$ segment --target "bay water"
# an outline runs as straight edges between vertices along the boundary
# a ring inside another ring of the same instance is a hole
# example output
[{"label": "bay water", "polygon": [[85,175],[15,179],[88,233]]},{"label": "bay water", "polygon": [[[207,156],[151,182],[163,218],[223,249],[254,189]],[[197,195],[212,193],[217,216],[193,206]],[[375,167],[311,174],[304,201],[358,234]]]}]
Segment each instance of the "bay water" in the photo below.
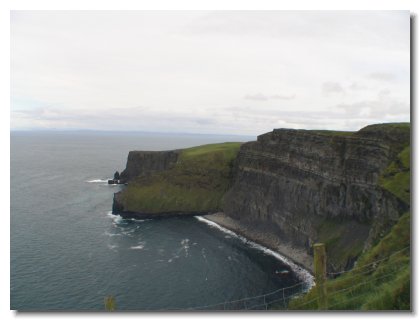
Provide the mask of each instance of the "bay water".
[{"label": "bay water", "polygon": [[[254,137],[207,135],[104,132],[25,132],[11,132],[11,206],[10,210],[11,232],[11,309],[40,311],[55,310],[104,310],[104,297],[112,295],[115,299],[117,310],[166,310],[196,308],[224,309],[224,302],[256,296],[302,282],[302,276],[289,265],[253,244],[193,217],[138,221],[122,219],[111,214],[113,194],[125,186],[108,185],[107,181],[116,170],[123,171],[129,150],[168,150],[218,142],[254,140]],[[242,301],[230,308],[243,309],[250,307]],[[202,308],[214,304],[218,306]]]}]

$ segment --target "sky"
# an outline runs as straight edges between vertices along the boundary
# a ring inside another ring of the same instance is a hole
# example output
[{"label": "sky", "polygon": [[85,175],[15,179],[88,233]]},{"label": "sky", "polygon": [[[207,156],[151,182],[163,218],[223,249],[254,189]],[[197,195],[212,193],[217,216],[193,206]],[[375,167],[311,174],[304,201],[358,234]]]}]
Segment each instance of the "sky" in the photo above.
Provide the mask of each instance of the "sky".
[{"label": "sky", "polygon": [[410,121],[410,11],[126,11],[11,11],[11,130],[54,129],[65,130],[74,129],[256,135],[278,128],[356,130],[373,123]]}]

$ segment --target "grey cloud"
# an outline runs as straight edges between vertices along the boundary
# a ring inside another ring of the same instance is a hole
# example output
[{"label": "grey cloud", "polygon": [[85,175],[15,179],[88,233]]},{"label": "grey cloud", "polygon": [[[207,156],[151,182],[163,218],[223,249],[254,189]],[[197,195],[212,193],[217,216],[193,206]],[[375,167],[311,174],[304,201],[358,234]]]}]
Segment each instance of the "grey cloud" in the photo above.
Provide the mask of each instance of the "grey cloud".
[{"label": "grey cloud", "polygon": [[403,116],[407,117],[410,111],[410,105],[401,101],[391,98],[384,100],[366,100],[348,104],[348,103],[339,104],[335,107],[344,111],[347,117],[362,117],[374,119],[379,118],[386,116],[395,118]]},{"label": "grey cloud", "polygon": [[[341,124],[349,120],[347,113],[342,112],[338,112],[334,108],[330,110],[316,111],[302,111],[302,108],[297,108],[300,110],[279,110],[264,108],[252,109],[254,108],[236,107],[232,107],[229,109],[236,119],[247,119],[250,121],[256,121],[258,120],[268,122],[274,120],[280,120],[286,124],[294,125],[299,127],[308,129],[312,128],[325,129],[339,129]],[[224,117],[229,118],[230,114],[225,114]],[[355,119],[364,119],[364,117],[355,117]]]},{"label": "grey cloud", "polygon": [[[284,110],[266,107],[257,108],[243,107],[230,107],[229,111],[237,119],[247,119],[250,121],[257,119],[268,122],[277,123],[276,121],[281,121],[282,125],[277,124],[273,127],[288,127],[308,129],[357,130],[369,124],[381,122],[393,122],[410,121],[408,116],[410,107],[408,104],[391,97],[385,100],[364,100],[353,103],[343,103],[332,106],[326,110],[305,110],[304,106],[298,107],[294,110]],[[224,117],[230,118],[229,114],[225,114]]]},{"label": "grey cloud", "polygon": [[324,94],[328,95],[329,94],[344,93],[345,91],[341,84],[337,82],[324,82],[322,86],[322,90]]},{"label": "grey cloud", "polygon": [[368,78],[376,80],[390,82],[395,80],[396,78],[396,76],[395,75],[391,73],[379,72],[374,72],[376,73],[371,73],[367,75]]}]

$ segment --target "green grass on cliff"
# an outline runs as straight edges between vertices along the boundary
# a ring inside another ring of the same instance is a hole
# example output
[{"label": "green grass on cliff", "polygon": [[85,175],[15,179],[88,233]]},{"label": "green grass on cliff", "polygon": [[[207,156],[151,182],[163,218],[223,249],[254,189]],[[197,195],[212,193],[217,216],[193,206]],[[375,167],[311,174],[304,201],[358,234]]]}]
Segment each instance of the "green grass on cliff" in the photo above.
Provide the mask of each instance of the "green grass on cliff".
[{"label": "green grass on cliff", "polygon": [[353,220],[343,220],[332,218],[328,218],[320,222],[317,227],[317,233],[319,237],[317,242],[324,243],[328,249],[329,253],[329,263],[336,268],[343,268],[350,260],[354,261],[363,251],[365,236],[369,231],[370,225],[361,223]]},{"label": "green grass on cliff", "polygon": [[[361,256],[356,266],[350,271],[334,279],[327,281],[328,303],[328,310],[410,310],[410,281],[411,277],[410,258],[410,213],[405,213],[393,227],[389,234],[382,238],[380,242]],[[318,310],[316,287],[314,287],[306,295],[289,301],[288,310]]]},{"label": "green grass on cliff", "polygon": [[397,122],[395,123],[382,123],[369,125],[363,128],[363,129],[376,130],[384,129],[387,130],[395,130],[393,129],[402,130],[410,130],[411,128],[411,124],[408,122]]},{"label": "green grass on cliff", "polygon": [[207,212],[220,210],[222,198],[229,185],[232,163],[238,153],[241,143],[233,143],[210,144],[182,150],[175,167],[164,172],[157,173],[147,177],[140,177],[128,185],[122,194],[122,199],[125,210],[130,211],[151,213],[162,212],[189,212],[196,211]]},{"label": "green grass on cliff", "polygon": [[[410,159],[411,151],[409,142],[404,144],[397,140],[392,144],[392,148],[398,151],[396,159],[384,170],[379,180],[379,185],[393,194],[407,204],[410,204]],[[410,123],[391,123],[393,124],[381,125],[373,125],[366,128],[370,129],[379,127],[386,133],[383,134],[390,133],[398,137],[401,135],[409,136],[411,128]]]},{"label": "green grass on cliff", "polygon": [[408,204],[410,203],[410,146],[407,146],[399,153],[397,159],[390,164],[385,170],[382,175],[379,182],[382,187],[392,193],[396,196],[403,201]]},{"label": "green grass on cliff", "polygon": [[337,137],[344,136],[357,136],[361,134],[370,132],[375,133],[381,135],[388,135],[392,136],[393,135],[397,136],[405,132],[410,132],[411,128],[411,123],[383,123],[381,124],[377,124],[369,125],[365,127],[358,131],[346,131],[324,130],[302,130],[305,131],[310,132],[318,134],[323,135],[334,137],[339,136]]},{"label": "green grass on cliff", "polygon": [[342,131],[324,130],[310,130],[310,132],[312,132],[323,135],[332,136],[349,136],[354,134],[354,132],[352,131]]}]

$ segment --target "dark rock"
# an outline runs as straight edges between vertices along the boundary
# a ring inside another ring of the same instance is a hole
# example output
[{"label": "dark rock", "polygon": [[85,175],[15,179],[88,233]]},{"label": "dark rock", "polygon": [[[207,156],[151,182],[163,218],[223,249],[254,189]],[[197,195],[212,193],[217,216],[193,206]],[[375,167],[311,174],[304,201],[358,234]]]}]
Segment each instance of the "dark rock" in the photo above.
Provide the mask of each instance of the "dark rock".
[{"label": "dark rock", "polygon": [[119,193],[114,193],[113,201],[112,212],[112,213],[117,214],[124,211],[124,208],[121,201],[121,192],[117,192]]},{"label": "dark rock", "polygon": [[179,151],[175,150],[170,151],[130,151],[129,153],[125,170],[120,174],[120,179],[122,183],[126,183],[138,176],[147,175],[157,172],[166,170],[173,167],[176,163],[179,155]]},{"label": "dark rock", "polygon": [[114,179],[112,180],[118,180],[116,181],[120,180],[120,175],[118,171],[117,170],[114,174]]},{"label": "dark rock", "polygon": [[118,171],[117,170],[114,174],[114,178],[109,180],[108,179],[108,184],[124,184],[124,181],[120,180],[120,175]]},{"label": "dark rock", "polygon": [[[378,236],[380,231],[397,221],[401,213],[408,208],[394,196],[378,186],[378,180],[381,173],[389,164],[395,155],[396,140],[386,135],[382,140],[380,134],[374,134],[371,129],[358,134],[348,135],[321,134],[314,131],[282,129],[276,129],[271,132],[258,136],[257,141],[243,144],[234,165],[234,176],[231,188],[226,192],[224,200],[224,212],[232,218],[263,227],[274,236],[281,237],[300,249],[311,250],[308,245],[328,238],[328,232],[335,233],[338,227],[341,233],[335,241],[334,248],[346,250],[348,243],[358,243],[368,248]],[[348,266],[349,260],[333,261],[338,269]],[[408,143],[409,135],[399,135],[400,144]],[[327,232],[324,225],[333,223],[337,226]],[[354,257],[350,255],[348,259],[354,261]]]}]

